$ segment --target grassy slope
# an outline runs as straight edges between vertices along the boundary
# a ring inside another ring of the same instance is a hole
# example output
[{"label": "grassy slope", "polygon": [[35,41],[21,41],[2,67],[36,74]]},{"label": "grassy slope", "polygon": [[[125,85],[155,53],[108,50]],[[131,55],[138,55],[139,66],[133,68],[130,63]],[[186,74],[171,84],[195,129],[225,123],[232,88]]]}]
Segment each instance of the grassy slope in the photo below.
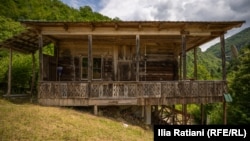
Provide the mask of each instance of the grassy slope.
[{"label": "grassy slope", "polygon": [[44,140],[48,141],[53,140],[59,141],[64,140],[68,140],[72,141],[76,140],[80,141],[84,140],[89,140],[93,141],[95,140],[108,141],[112,140],[119,141],[119,140],[124,141],[153,141],[153,132],[150,130],[146,130],[139,127],[130,125],[126,127],[120,122],[110,119],[95,116],[85,112],[81,112],[73,110],[68,108],[50,107],[45,107],[37,105],[29,104],[14,104],[6,100],[0,99],[0,140],[6,141],[21,140]]}]

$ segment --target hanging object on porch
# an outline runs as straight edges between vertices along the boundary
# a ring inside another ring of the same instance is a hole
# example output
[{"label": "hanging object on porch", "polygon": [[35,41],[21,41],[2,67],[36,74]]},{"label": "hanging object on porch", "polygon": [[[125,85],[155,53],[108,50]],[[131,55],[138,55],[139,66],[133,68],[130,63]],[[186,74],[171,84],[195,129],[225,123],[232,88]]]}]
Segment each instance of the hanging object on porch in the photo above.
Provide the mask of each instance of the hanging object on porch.
[{"label": "hanging object on porch", "polygon": [[228,102],[232,102],[233,100],[230,94],[229,93],[225,93],[224,96],[225,101]]},{"label": "hanging object on porch", "polygon": [[62,74],[63,68],[64,67],[59,66],[58,65],[57,70],[59,77],[59,82]]}]

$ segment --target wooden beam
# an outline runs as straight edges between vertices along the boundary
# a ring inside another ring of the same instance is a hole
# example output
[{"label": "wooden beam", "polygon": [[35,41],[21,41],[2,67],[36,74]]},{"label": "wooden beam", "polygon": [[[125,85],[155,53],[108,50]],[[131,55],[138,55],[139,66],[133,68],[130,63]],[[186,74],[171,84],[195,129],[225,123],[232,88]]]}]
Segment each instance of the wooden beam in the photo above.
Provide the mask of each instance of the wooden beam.
[{"label": "wooden beam", "polygon": [[187,125],[187,104],[182,104],[182,123],[183,125]]},{"label": "wooden beam", "polygon": [[[220,36],[221,50],[222,67],[222,78],[225,82],[226,80],[226,61],[225,46],[225,41],[224,34]],[[223,124],[225,124],[226,126],[227,122],[227,111],[226,111],[227,109],[226,104],[227,106],[225,99],[223,102]]]},{"label": "wooden beam", "polygon": [[42,50],[43,46],[43,38],[42,34],[39,34],[38,39],[39,44],[38,42],[39,46],[39,80],[42,81],[43,81],[43,68],[44,70],[43,65],[43,54]]},{"label": "wooden beam", "polygon": [[223,124],[226,125],[227,123],[227,105],[226,101],[223,101]]},{"label": "wooden beam", "polygon": [[[187,64],[186,59],[186,34],[190,34],[185,32],[181,35],[182,39],[182,64],[183,72],[182,77],[183,75],[183,80],[186,80],[187,74],[187,69],[186,62]],[[183,104],[182,107],[182,124],[185,125],[187,124],[187,104]]]},{"label": "wooden beam", "polygon": [[98,27],[98,28],[91,24],[90,23],[89,27],[71,27],[66,31],[61,27],[43,27],[42,34],[45,35],[134,35],[132,36],[137,35],[181,35],[179,29],[173,30],[167,30],[161,29],[163,30],[159,30],[156,28],[148,28],[144,27],[143,30],[139,30],[139,26],[132,28],[125,28],[119,27],[119,28],[115,26],[111,27]]},{"label": "wooden beam", "polygon": [[96,105],[94,105],[94,115],[96,115],[97,117],[98,113],[98,106]]},{"label": "wooden beam", "polygon": [[31,90],[29,91],[31,91],[30,95],[31,93],[30,97],[31,95],[31,100],[32,100],[34,93],[35,77],[36,76],[35,67],[36,69],[35,60],[35,56],[33,52],[32,54],[32,79],[31,86]]},{"label": "wooden beam", "polygon": [[205,123],[205,116],[204,112],[205,112],[204,108],[204,104],[202,103],[201,102],[200,106],[201,120],[201,125],[204,125]]},{"label": "wooden beam", "polygon": [[194,50],[194,78],[196,81],[198,76],[197,75],[197,47],[195,47]]},{"label": "wooden beam", "polygon": [[175,109],[175,105],[172,105],[171,109],[172,119],[171,117],[172,122],[171,120],[173,126],[174,124],[175,126],[175,115],[176,117]]},{"label": "wooden beam", "polygon": [[8,77],[8,83],[7,96],[10,96],[11,92],[12,80],[12,48],[10,48],[9,53],[9,62]]},{"label": "wooden beam", "polygon": [[221,53],[222,67],[222,80],[226,81],[226,61],[225,46],[225,41],[224,34],[220,36],[221,49]]},{"label": "wooden beam", "polygon": [[145,115],[146,113],[145,118],[145,124],[150,125],[151,125],[151,112],[152,114],[151,110],[152,112],[151,105],[145,105]]},{"label": "wooden beam", "polygon": [[140,36],[138,35],[136,35],[136,81],[139,81],[139,68],[140,54]]},{"label": "wooden beam", "polygon": [[117,70],[118,66],[118,47],[119,46],[115,45],[113,47],[113,59],[114,65],[113,63],[114,67],[113,70],[114,68],[114,80],[117,81],[118,79],[118,68]]},{"label": "wooden beam", "polygon": [[[58,67],[59,53],[59,47],[58,42],[55,42],[54,45],[54,54],[56,61],[56,67]],[[58,72],[56,68],[55,72],[56,76],[56,81],[60,80],[58,78]]]},{"label": "wooden beam", "polygon": [[182,80],[183,79],[183,75],[182,70],[183,70],[182,65],[183,67],[182,62],[183,64],[182,53],[179,58],[179,80]]},{"label": "wooden beam", "polygon": [[182,63],[183,67],[182,65],[183,70],[183,74],[182,72],[183,76],[182,75],[184,81],[185,80],[186,80],[187,73],[187,69],[186,62],[187,64],[186,59],[186,35],[184,34],[181,35],[182,39]]},{"label": "wooden beam", "polygon": [[93,71],[92,66],[92,35],[88,35],[88,82],[91,82],[92,80],[92,69]]}]

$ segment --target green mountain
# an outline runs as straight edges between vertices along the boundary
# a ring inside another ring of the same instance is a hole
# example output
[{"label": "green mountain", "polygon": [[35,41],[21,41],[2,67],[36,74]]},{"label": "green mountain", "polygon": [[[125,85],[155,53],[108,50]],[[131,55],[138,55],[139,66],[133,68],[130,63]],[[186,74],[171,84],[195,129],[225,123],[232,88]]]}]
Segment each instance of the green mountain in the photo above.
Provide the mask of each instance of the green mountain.
[{"label": "green mountain", "polygon": [[21,20],[43,20],[64,21],[108,21],[112,20],[112,19],[97,12],[92,11],[91,7],[87,6],[79,7],[81,8],[77,9],[70,7],[59,0],[0,0],[0,15],[5,17],[10,18],[16,21]]},{"label": "green mountain", "polygon": [[[225,45],[227,60],[231,60],[233,54],[231,53],[237,49],[236,51],[240,51],[241,49],[242,48],[250,44],[250,27],[249,27],[247,28],[246,28],[240,32],[226,39],[225,40]],[[205,53],[210,53],[214,55],[219,58],[221,57],[220,50],[220,43],[217,43],[206,50]],[[231,50],[232,46],[236,46],[233,49],[232,48]]]},{"label": "green mountain", "polygon": [[[204,52],[203,52],[199,49],[197,53],[198,80],[219,80],[222,78],[221,73],[222,75],[221,60],[221,47],[220,43],[217,43],[209,48]],[[233,51],[235,55],[239,53],[242,48],[248,45],[250,45],[250,27],[248,27],[240,32],[226,39],[225,40],[225,45],[227,60],[227,66],[232,66],[228,64],[230,64],[233,56]],[[187,61],[188,76],[189,78],[193,78],[194,65],[193,64],[194,59],[192,51],[189,51],[187,57]]]},{"label": "green mountain", "polygon": [[[202,49],[197,49],[197,79],[200,80],[220,80],[221,78],[221,59],[217,58],[217,57],[210,53],[205,53],[200,50]],[[194,58],[193,51],[189,51],[187,55],[187,66],[188,74],[187,74],[189,78],[193,78],[194,76]]]}]

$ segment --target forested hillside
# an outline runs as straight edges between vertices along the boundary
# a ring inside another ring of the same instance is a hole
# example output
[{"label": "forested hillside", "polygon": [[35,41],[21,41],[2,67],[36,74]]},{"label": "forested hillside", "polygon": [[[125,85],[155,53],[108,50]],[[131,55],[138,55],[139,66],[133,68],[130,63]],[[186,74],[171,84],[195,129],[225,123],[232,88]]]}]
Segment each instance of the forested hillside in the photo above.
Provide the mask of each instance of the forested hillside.
[{"label": "forested hillside", "polygon": [[43,20],[64,21],[108,21],[112,20],[112,19],[97,12],[92,11],[91,7],[87,6],[81,7],[79,9],[75,9],[63,3],[59,0],[0,0],[0,15],[4,16],[5,17],[10,18],[16,21],[21,20]]},{"label": "forested hillside", "polygon": [[[225,40],[226,52],[227,60],[230,60],[232,57],[232,52],[231,47],[234,46],[235,46],[238,51],[242,50],[240,49],[250,44],[250,27],[249,27],[236,34],[230,37]],[[220,43],[217,43],[206,50],[205,53],[210,53],[214,55],[219,58],[220,58]]]}]

